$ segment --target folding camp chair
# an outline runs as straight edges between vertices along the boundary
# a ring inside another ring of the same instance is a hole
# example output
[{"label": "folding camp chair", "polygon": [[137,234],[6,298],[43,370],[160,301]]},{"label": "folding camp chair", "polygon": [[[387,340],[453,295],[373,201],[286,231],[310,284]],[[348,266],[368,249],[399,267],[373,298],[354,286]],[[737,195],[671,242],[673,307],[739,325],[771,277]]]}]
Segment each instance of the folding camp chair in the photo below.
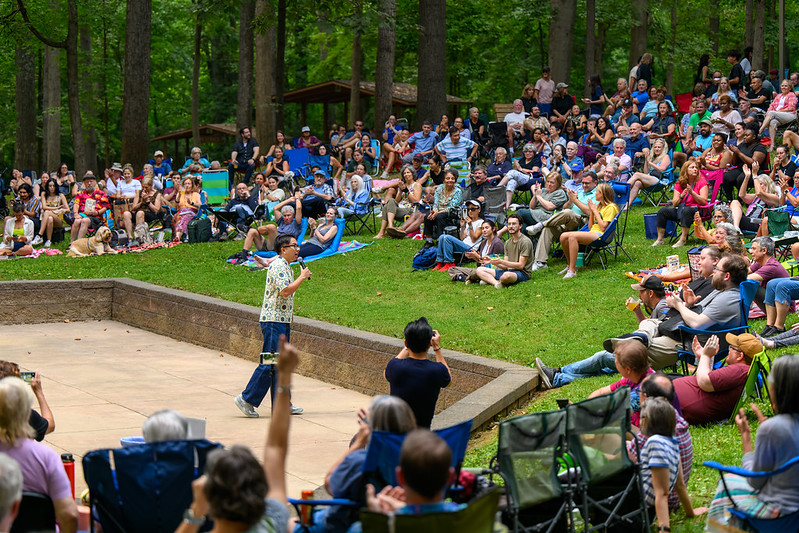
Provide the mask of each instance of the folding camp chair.
[{"label": "folding camp chair", "polygon": [[297,149],[285,150],[284,155],[289,164],[289,170],[294,173],[303,177],[307,177],[307,174],[310,168],[310,151],[306,148],[301,148]]},{"label": "folding camp chair", "polygon": [[[562,465],[568,465],[563,453],[566,444],[567,410],[533,413],[505,420],[500,423],[497,455],[492,461],[491,472],[499,474],[504,481],[507,493],[507,504],[504,510],[504,521],[514,533],[546,532],[574,530],[570,523],[573,493],[577,485],[568,482],[562,483],[558,477]],[[574,477],[574,470],[564,472],[566,476]]]},{"label": "folding camp chair", "polygon": [[[104,533],[131,532],[173,532],[182,521],[183,513],[193,501],[191,483],[203,474],[208,453],[214,449],[221,448],[221,444],[203,440],[183,440],[158,442],[113,449],[102,449],[89,452],[83,459],[84,476],[90,491],[90,506],[95,509]],[[93,519],[90,531],[94,531]]]},{"label": "folding camp chair", "polygon": [[768,376],[771,370],[771,361],[764,350],[754,356],[750,366],[746,381],[740,396],[731,414],[730,422],[734,424],[735,416],[749,399],[756,399],[761,400],[765,398],[770,398],[770,395],[767,382]]},{"label": "folding camp chair", "polygon": [[678,326],[680,331],[682,343],[682,349],[677,354],[684,375],[688,373],[687,364],[695,364],[695,355],[692,351],[692,344],[694,336],[699,336],[701,340],[716,334],[719,338],[720,348],[715,358],[716,364],[727,356],[728,346],[725,339],[726,333],[742,334],[749,329],[748,322],[749,310],[759,287],[759,282],[747,279],[740,284],[740,311],[741,320],[739,325],[724,329],[717,328],[705,329],[696,329],[683,325]]},{"label": "folding camp chair", "polygon": [[[587,267],[594,256],[598,256],[602,265],[603,269],[607,268],[606,263],[610,255],[616,257],[615,249],[616,243],[616,237],[618,230],[619,221],[625,212],[621,210],[609,224],[601,236],[596,240],[587,245],[584,254],[584,263]],[[583,229],[587,232],[587,227]]]},{"label": "folding camp chair", "polygon": [[[709,229],[712,222],[713,213],[716,205],[720,203],[718,197],[721,186],[723,182],[723,170],[718,170],[710,171],[702,170],[701,174],[708,182],[710,187],[710,192],[707,204],[698,208],[698,212],[703,223]],[[675,231],[670,242],[675,242],[682,233]],[[693,232],[693,226],[692,224],[689,235]]]},{"label": "folding camp chair", "polygon": [[463,509],[453,512],[441,512],[418,514],[399,514],[389,515],[367,511],[361,511],[361,524],[363,533],[446,533],[455,532],[490,533],[494,532],[494,520],[498,507],[500,492],[497,488],[487,492],[474,499]]},{"label": "folding camp chair", "polygon": [[652,186],[640,189],[640,193],[645,197],[642,202],[647,202],[654,207],[658,207],[669,200],[668,195],[673,188],[676,178],[673,167],[664,170],[659,181]]},{"label": "folding camp chair", "polygon": [[505,208],[506,196],[504,187],[491,187],[486,184],[483,189],[485,201],[484,210],[485,218],[493,219],[496,224],[498,230],[505,226],[507,218]]},{"label": "folding camp chair", "polygon": [[[748,478],[764,479],[781,474],[799,465],[799,456],[792,458],[775,470],[767,472],[747,470],[741,467],[726,466],[714,461],[704,461],[704,466],[718,470],[726,493],[733,505],[729,512],[734,516],[740,519],[754,530],[763,533],[784,533],[790,531],[799,531],[799,511],[772,519],[758,518],[747,514],[737,506],[734,496],[731,495],[724,477],[724,472]],[[793,475],[799,475],[795,469]]]},{"label": "folding camp chair", "polygon": [[[406,435],[383,431],[374,431],[371,436],[362,470],[363,474],[364,484],[368,483],[373,484],[378,492],[387,485],[397,486],[396,468],[399,464],[400,451]],[[435,430],[436,434],[447,442],[452,452],[452,466],[455,470],[456,480],[465,456],[472,425],[471,419],[449,427]],[[336,505],[357,507],[362,505],[358,502],[344,499],[308,500],[288,498],[289,503],[294,506],[302,520],[301,525],[307,528],[313,524],[313,512],[307,513],[310,518],[310,522],[305,520],[302,510],[304,505],[312,508],[316,506]]]},{"label": "folding camp chair", "polygon": [[504,122],[489,122],[488,129],[489,140],[485,147],[488,152],[489,159],[493,160],[496,149],[502,147],[507,149],[508,143],[507,123],[503,121]]},{"label": "folding camp chair", "polygon": [[632,258],[623,246],[623,241],[626,234],[627,223],[629,212],[626,208],[630,196],[631,188],[628,183],[617,181],[610,182],[614,192],[614,202],[618,205],[619,211],[617,230],[614,238],[613,253],[614,257],[618,256],[619,249],[625,254],[631,262]]},{"label": "folding camp chair", "polygon": [[381,204],[380,200],[376,198],[369,198],[368,202],[356,203],[352,213],[346,217],[347,226],[344,230],[350,235],[360,235],[360,232],[365,228],[373,233],[377,232],[375,207]]},{"label": "folding camp chair", "polygon": [[631,431],[630,416],[630,387],[621,387],[614,392],[568,405],[566,409],[568,413],[567,436],[569,453],[574,459],[580,470],[578,499],[584,521],[589,524],[584,531],[603,531],[614,525],[648,532],[649,518],[641,480],[639,465],[631,461],[626,450],[626,434]]},{"label": "folding camp chair", "polygon": [[28,491],[23,491],[18,514],[10,529],[10,533],[26,533],[34,531],[55,531],[56,527],[56,517],[52,499],[45,494]]}]

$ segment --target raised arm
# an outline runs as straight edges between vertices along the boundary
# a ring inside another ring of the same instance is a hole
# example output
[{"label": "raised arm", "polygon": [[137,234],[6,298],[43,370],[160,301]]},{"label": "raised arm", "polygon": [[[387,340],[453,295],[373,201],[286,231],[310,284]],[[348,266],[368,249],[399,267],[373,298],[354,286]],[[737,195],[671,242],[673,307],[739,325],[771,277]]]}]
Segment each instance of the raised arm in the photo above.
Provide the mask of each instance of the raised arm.
[{"label": "raised arm", "polygon": [[287,342],[285,336],[281,335],[277,365],[278,381],[274,406],[265,445],[264,456],[264,469],[269,487],[267,496],[282,502],[286,502],[286,460],[288,449],[288,438],[291,412],[290,393],[293,373],[299,361],[299,357],[297,349]]}]

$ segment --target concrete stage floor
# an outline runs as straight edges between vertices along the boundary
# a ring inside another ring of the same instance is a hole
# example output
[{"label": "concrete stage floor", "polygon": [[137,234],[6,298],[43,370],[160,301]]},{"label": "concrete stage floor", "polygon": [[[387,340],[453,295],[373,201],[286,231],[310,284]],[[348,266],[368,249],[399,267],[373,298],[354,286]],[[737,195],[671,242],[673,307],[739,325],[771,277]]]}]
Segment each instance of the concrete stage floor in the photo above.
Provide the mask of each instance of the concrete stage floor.
[{"label": "concrete stage floor", "polygon": [[[76,458],[76,495],[86,488],[80,461],[86,452],[95,449],[120,447],[119,438],[126,436],[141,436],[141,425],[151,413],[164,408],[175,408],[187,416],[206,420],[206,438],[226,445],[244,444],[261,460],[270,417],[269,395],[259,410],[262,418],[246,419],[233,403],[233,397],[243,390],[255,366],[252,362],[111,321],[81,322],[0,326],[3,349],[0,358],[19,363],[22,370],[36,370],[41,372],[44,392],[56,419],[56,430],[44,440],[59,454],[70,451]],[[304,408],[304,413],[291,419],[287,476],[289,496],[299,497],[302,490],[319,488],[330,466],[346,451],[350,438],[357,431],[356,410],[369,405],[370,397],[316,380],[294,375],[292,402]]]}]

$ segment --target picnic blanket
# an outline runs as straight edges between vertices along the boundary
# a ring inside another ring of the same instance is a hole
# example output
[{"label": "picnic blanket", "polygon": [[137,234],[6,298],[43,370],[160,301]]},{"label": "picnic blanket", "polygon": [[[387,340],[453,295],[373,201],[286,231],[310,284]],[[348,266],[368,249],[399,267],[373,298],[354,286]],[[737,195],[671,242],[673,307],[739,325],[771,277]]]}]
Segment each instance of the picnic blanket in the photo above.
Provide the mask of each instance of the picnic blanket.
[{"label": "picnic blanket", "polygon": [[[342,241],[336,250],[329,248],[317,255],[305,257],[303,262],[308,263],[318,259],[361,249],[373,243],[361,243],[357,241]],[[260,263],[257,263],[251,255],[247,260],[241,261],[234,259],[228,259],[227,262],[248,267],[261,267]],[[261,257],[271,257],[275,255],[275,252],[259,252],[255,253]],[[296,261],[291,264],[298,264]]]},{"label": "picnic blanket", "polygon": [[[24,256],[19,256],[16,258],[30,258],[35,259],[42,255],[61,255],[64,253],[59,250],[54,248],[42,248],[38,249],[34,249],[32,253],[28,255]],[[11,258],[13,256],[3,256],[2,255],[3,259]]]},{"label": "picnic blanket", "polygon": [[691,281],[690,269],[688,264],[680,264],[678,268],[673,271],[669,271],[666,265],[660,265],[656,267],[647,269],[642,269],[636,272],[625,272],[626,276],[638,282],[645,276],[653,275],[661,279],[667,287],[678,288]]}]

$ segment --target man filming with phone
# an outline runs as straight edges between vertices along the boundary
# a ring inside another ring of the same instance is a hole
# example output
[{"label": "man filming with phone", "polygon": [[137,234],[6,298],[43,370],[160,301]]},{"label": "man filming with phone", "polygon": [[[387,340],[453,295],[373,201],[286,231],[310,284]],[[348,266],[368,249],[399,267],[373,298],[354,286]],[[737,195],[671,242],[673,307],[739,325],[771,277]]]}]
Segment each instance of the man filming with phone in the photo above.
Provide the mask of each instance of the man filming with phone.
[{"label": "man filming with phone", "polygon": [[[259,320],[264,339],[260,363],[252,375],[244,391],[234,398],[234,402],[246,417],[257,418],[260,414],[254,409],[260,405],[267,392],[271,389],[271,396],[273,408],[278,380],[275,360],[279,345],[280,336],[284,334],[288,343],[290,339],[290,329],[293,318],[293,302],[294,294],[302,283],[311,276],[311,271],[301,263],[301,273],[295,281],[290,263],[298,259],[299,247],[295,237],[290,235],[279,235],[275,241],[275,250],[278,255],[268,268],[267,272],[263,302]],[[292,405],[290,414],[300,414],[304,409]]]}]

